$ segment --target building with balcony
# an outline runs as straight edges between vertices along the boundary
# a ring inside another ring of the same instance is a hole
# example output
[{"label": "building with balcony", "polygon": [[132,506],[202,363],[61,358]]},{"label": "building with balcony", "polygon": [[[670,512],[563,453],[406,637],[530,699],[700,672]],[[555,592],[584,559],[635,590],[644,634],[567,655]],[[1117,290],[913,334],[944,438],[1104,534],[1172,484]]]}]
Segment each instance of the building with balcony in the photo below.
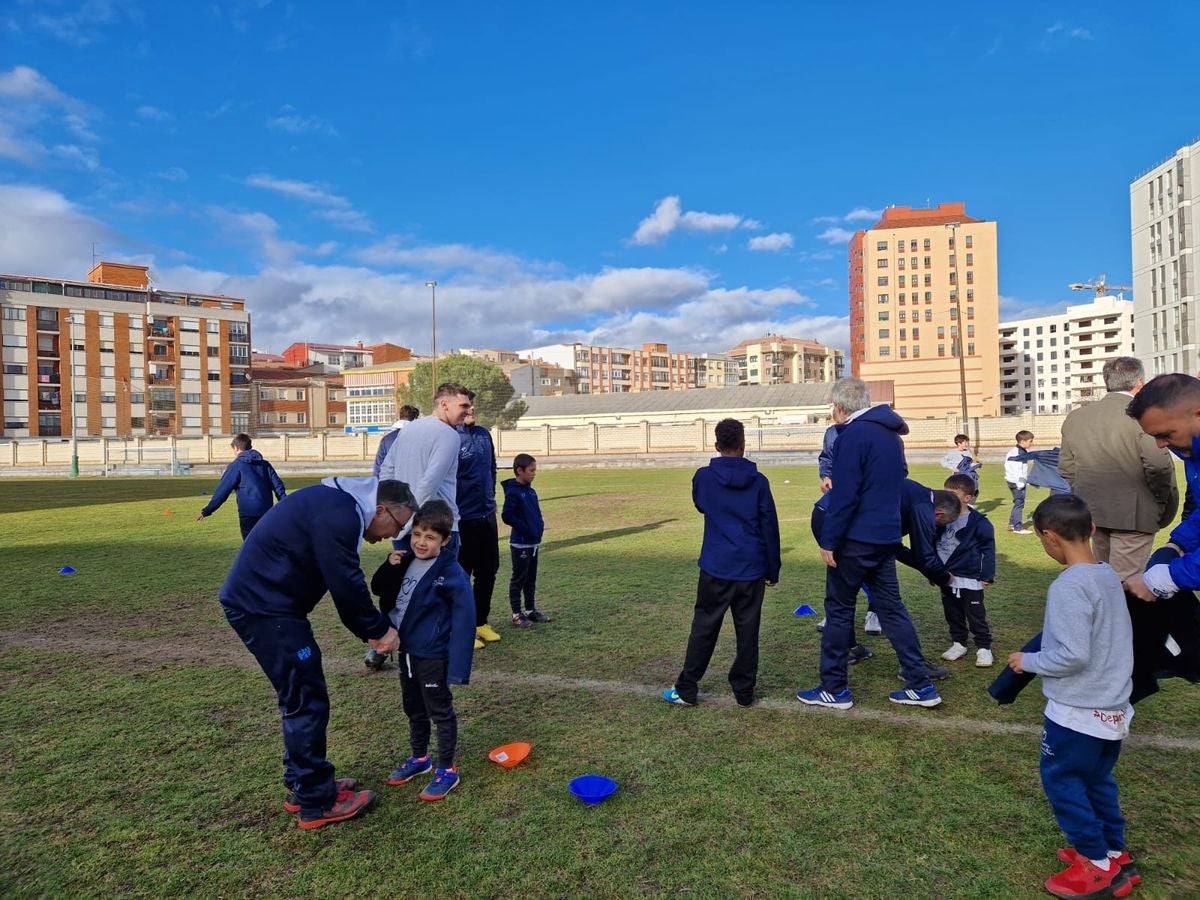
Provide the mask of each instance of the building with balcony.
[{"label": "building with balcony", "polygon": [[845,355],[842,350],[826,346],[814,340],[768,335],[764,337],[743,341],[726,355],[737,363],[737,372],[740,384],[780,384],[831,383],[844,375]]},{"label": "building with balcony", "polygon": [[118,436],[235,434],[250,426],[250,320],[243,299],[150,287],[146,267],[101,261],[83,281],[24,275],[0,275],[1,328],[3,344],[3,435],[7,437],[68,437],[75,428],[79,436]]},{"label": "building with balcony", "polygon": [[521,360],[515,363],[503,363],[499,365],[512,384],[516,395],[521,397],[536,396],[555,396],[572,395],[578,393],[578,378],[576,370],[540,360]]},{"label": "building with balcony", "polygon": [[738,369],[731,365],[729,356],[725,354],[705,354],[694,355],[691,360],[691,386],[695,388],[708,388],[713,389],[730,387],[738,384]]},{"label": "building with balcony", "polygon": [[513,351],[494,349],[483,349],[463,348],[458,351],[459,354],[476,358],[501,366],[518,364],[522,361],[519,354]]},{"label": "building with balcony", "polygon": [[1102,296],[1090,303],[1069,306],[1065,313],[1012,321],[999,324],[999,348],[1002,415],[1014,415],[1026,411],[1037,413],[1063,413],[1082,404],[1103,397],[1106,391],[1102,376],[1103,365],[1112,358],[1134,355],[1134,303],[1117,296]]},{"label": "building with balcony", "polygon": [[347,423],[345,392],[342,375],[309,370],[269,366],[260,368],[256,365],[251,372],[251,434],[305,433],[330,429],[342,429]]},{"label": "building with balcony", "polygon": [[575,370],[578,381],[577,393],[624,393],[661,390],[684,390],[692,387],[692,353],[671,353],[665,343],[644,343],[639,351],[627,348],[585,345],[577,342],[572,344],[559,344],[517,351],[522,358],[539,360]]},{"label": "building with balcony", "polygon": [[400,388],[409,384],[412,372],[419,360],[410,359],[348,370],[342,373],[345,388],[346,432],[375,432],[386,431],[395,422],[400,404],[398,393]]},{"label": "building with balcony", "polygon": [[308,368],[321,365],[326,372],[334,372],[392,362],[400,362],[412,358],[411,350],[394,344],[384,343],[367,346],[360,341],[355,345],[343,345],[309,342],[297,342],[290,345],[280,354],[288,365],[295,368]]},{"label": "building with balcony", "polygon": [[1170,159],[1131,182],[1130,193],[1135,328],[1138,335],[1138,354],[1145,362],[1148,376],[1172,372],[1195,374],[1200,366],[1200,337],[1197,330],[1197,278],[1200,271],[1200,227],[1197,221],[1200,205],[1195,196],[1200,187],[1200,141],[1181,149]]}]

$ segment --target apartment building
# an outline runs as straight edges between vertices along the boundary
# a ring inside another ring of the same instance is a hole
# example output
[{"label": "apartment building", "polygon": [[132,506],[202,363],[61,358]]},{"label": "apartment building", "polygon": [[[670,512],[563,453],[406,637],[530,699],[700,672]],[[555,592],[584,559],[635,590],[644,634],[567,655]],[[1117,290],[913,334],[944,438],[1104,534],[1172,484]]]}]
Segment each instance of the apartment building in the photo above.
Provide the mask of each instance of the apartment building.
[{"label": "apartment building", "polygon": [[476,358],[501,366],[515,365],[521,362],[519,354],[513,351],[494,349],[481,349],[463,348],[458,351],[459,354]]},{"label": "apartment building", "polygon": [[572,395],[578,393],[578,377],[576,370],[540,360],[521,360],[515,363],[504,363],[499,365],[511,383],[517,396],[555,396]]},{"label": "apartment building", "polygon": [[522,358],[539,360],[575,370],[578,380],[578,393],[621,393],[660,390],[683,390],[691,387],[692,353],[671,353],[665,343],[644,343],[639,351],[627,348],[585,345],[577,342],[570,344],[559,344],[517,351]]},{"label": "apartment building", "polygon": [[251,434],[305,433],[333,428],[339,430],[347,424],[345,390],[342,376],[307,370],[273,366],[255,367],[251,370]]},{"label": "apartment building", "polygon": [[1200,206],[1194,197],[1200,186],[1200,140],[1130,183],[1130,191],[1135,329],[1138,335],[1138,354],[1146,363],[1148,376],[1171,372],[1197,373],[1200,363],[1200,337],[1197,332],[1197,274],[1200,269],[1200,225],[1196,224]]},{"label": "apartment building", "polygon": [[737,369],[741,384],[791,384],[833,382],[844,375],[845,355],[843,351],[826,346],[815,340],[770,335],[744,341],[729,351],[727,355],[738,363]]},{"label": "apartment building", "polygon": [[709,388],[714,389],[735,386],[739,383],[738,376],[738,369],[731,364],[731,360],[727,354],[695,354],[691,361],[692,366],[690,382],[693,388]]},{"label": "apartment building", "polygon": [[855,233],[849,244],[849,266],[852,374],[865,380],[894,382],[896,410],[908,417],[942,416],[960,411],[962,397],[959,351],[963,348],[968,416],[996,416],[1000,409],[998,322],[998,270],[996,222],[968,217],[962,202],[940,204],[934,208],[888,207],[873,228]]},{"label": "apartment building", "polygon": [[999,342],[1002,415],[1015,415],[1025,411],[1037,413],[1062,413],[1103,396],[1107,392],[1102,377],[1103,365],[1112,358],[1134,355],[1134,302],[1117,296],[1099,296],[1091,303],[1069,306],[1065,313],[1011,321],[999,324]]},{"label": "apartment building", "polygon": [[4,419],[0,433],[7,437],[67,437],[75,430],[79,436],[127,436],[229,434],[247,430],[250,424],[250,323],[243,299],[150,287],[146,267],[107,262],[99,262],[83,281],[23,275],[0,275],[0,305],[2,313]]},{"label": "apartment building", "polygon": [[360,341],[353,345],[343,345],[308,342],[296,342],[288,346],[281,354],[287,364],[295,368],[306,368],[314,366],[322,366],[326,372],[339,372],[347,369],[367,367],[378,364],[408,360],[413,356],[410,349],[393,344],[383,343],[369,346]]},{"label": "apartment building", "polygon": [[344,381],[346,417],[345,432],[374,432],[385,431],[396,421],[399,404],[398,389],[409,384],[412,372],[419,361],[410,359],[344,371],[342,377]]}]

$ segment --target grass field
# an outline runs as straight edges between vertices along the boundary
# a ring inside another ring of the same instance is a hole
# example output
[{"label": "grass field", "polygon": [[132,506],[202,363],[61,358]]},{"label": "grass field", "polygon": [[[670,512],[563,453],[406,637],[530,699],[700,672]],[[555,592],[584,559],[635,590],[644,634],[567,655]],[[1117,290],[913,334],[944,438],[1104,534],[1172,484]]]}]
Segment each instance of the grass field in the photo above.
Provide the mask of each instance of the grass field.
[{"label": "grass field", "polygon": [[[395,672],[366,673],[360,643],[342,628],[328,599],[313,614],[334,701],[329,754],[339,769],[380,792],[374,807],[359,821],[304,833],[281,808],[279,719],[268,683],[224,621],[215,596],[239,542],[233,504],[202,524],[192,521],[216,479],[3,481],[0,535],[7,589],[0,597],[0,827],[2,896],[677,896],[1038,897],[1062,841],[1040,787],[1037,768],[1042,699],[1036,683],[1014,706],[998,708],[984,692],[995,672],[956,662],[937,709],[898,708],[885,695],[898,687],[896,658],[883,638],[868,639],[878,655],[850,671],[857,707],[847,713],[801,707],[793,691],[817,684],[818,633],[792,610],[803,601],[820,609],[824,575],[807,523],[817,484],[814,468],[769,469],[783,530],[782,584],[766,594],[758,707],[736,708],[725,681],[733,640],[724,634],[696,709],[671,708],[657,697],[678,673],[690,620],[701,526],[689,498],[690,469],[544,470],[536,481],[548,525],[541,566],[540,604],[556,621],[522,633],[506,625],[507,550],[503,552],[493,619],[504,640],[477,653],[472,685],[457,689],[462,785],[444,804],[421,804],[418,784],[388,789],[383,779],[408,749]],[[1131,845],[1145,879],[1137,896],[1200,896],[1200,689],[1175,680],[1139,707],[1118,770]],[[997,473],[989,472],[981,503],[998,527],[999,578],[987,596],[998,663],[1040,628],[1044,593],[1056,570],[1035,539],[1004,533],[1009,501]],[[936,591],[906,570],[901,582],[928,657],[949,644]],[[587,771],[607,774],[621,784],[612,800],[587,809],[567,793],[566,781]],[[532,742],[527,763],[505,772],[486,760],[487,749],[514,739]],[[934,484],[944,472],[917,466],[913,477]],[[363,566],[372,572],[385,550],[367,548]]]}]

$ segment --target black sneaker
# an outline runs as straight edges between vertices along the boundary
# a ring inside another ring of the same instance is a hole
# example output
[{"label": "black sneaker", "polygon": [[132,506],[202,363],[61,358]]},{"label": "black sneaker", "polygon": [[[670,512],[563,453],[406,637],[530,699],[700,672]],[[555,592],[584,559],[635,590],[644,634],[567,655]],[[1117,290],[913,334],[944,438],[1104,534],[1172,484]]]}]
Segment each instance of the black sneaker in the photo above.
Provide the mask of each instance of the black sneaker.
[{"label": "black sneaker", "polygon": [[533,607],[532,609],[527,609],[524,614],[529,621],[535,623],[547,623],[551,621],[551,618],[542,613]]},{"label": "black sneaker", "polygon": [[[950,670],[945,667],[929,665],[927,662],[926,667],[926,676],[932,681],[940,681],[948,679],[951,675]],[[902,682],[906,680],[901,670],[897,676],[898,680]]]},{"label": "black sneaker", "polygon": [[871,659],[876,654],[869,648],[862,644],[857,644],[850,649],[849,654],[849,664],[854,665],[862,661]]},{"label": "black sneaker", "polygon": [[533,627],[533,622],[523,613],[513,613],[511,617],[511,624],[515,627],[523,629],[527,629]]}]

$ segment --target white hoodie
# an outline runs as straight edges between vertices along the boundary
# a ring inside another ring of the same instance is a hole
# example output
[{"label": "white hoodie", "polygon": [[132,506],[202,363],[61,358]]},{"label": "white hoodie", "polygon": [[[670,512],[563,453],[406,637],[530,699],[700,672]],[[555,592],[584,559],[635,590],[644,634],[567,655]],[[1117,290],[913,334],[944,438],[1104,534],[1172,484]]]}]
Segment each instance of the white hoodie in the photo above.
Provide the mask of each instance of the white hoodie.
[{"label": "white hoodie", "polygon": [[362,530],[364,534],[371,521],[374,520],[379,480],[373,476],[355,477],[334,476],[322,479],[321,484],[330,487],[349,493],[355,499],[362,524]]}]

